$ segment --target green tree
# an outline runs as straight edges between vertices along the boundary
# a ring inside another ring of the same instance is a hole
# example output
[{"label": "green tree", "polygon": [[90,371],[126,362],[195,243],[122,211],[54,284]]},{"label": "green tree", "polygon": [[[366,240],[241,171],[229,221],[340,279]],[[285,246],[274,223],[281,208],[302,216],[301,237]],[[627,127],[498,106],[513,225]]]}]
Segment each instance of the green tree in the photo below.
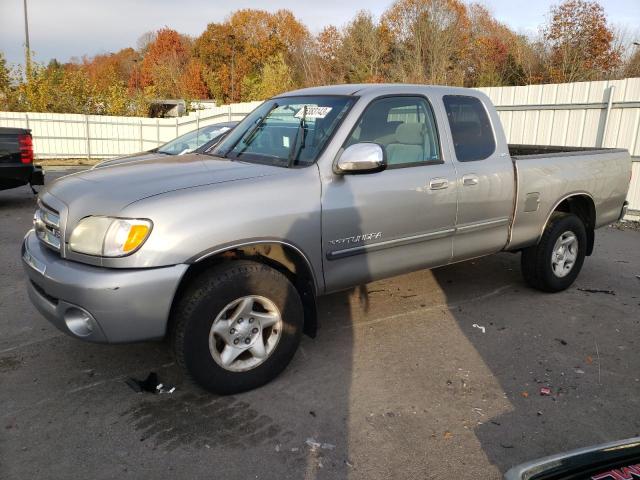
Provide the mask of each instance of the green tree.
[{"label": "green tree", "polygon": [[399,49],[397,53],[398,64],[404,73],[402,81],[441,84],[459,85],[463,83],[469,37],[469,20],[465,4],[460,0],[396,0],[384,14],[382,20],[399,44]]},{"label": "green tree", "polygon": [[291,69],[286,62],[282,53],[278,53],[266,61],[259,76],[251,76],[245,77],[244,86],[244,96],[246,101],[267,99],[281,93],[295,88]]},{"label": "green tree", "polygon": [[345,80],[350,83],[371,82],[380,82],[384,80],[387,73],[384,68],[385,60],[389,47],[384,34],[384,28],[376,24],[370,12],[359,11],[356,16],[346,27],[342,36],[341,46],[338,52],[337,61],[341,64],[345,74]]}]

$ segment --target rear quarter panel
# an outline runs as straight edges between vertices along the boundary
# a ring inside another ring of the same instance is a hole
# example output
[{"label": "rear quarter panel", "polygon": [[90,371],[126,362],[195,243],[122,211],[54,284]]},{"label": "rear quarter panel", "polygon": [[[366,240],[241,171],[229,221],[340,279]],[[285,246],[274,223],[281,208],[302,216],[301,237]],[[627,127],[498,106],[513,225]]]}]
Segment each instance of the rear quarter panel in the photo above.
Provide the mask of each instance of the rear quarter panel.
[{"label": "rear quarter panel", "polygon": [[[631,161],[628,151],[619,149],[576,152],[551,155],[531,155],[523,157],[514,157],[517,180],[517,196],[514,221],[512,226],[511,239],[507,249],[512,250],[535,244],[540,237],[548,219],[555,208],[563,199],[576,194],[586,194],[594,200],[596,214],[596,228],[615,222],[618,218],[627,194],[631,170]],[[525,205],[528,194],[539,194],[539,205],[536,211],[526,211]]]}]

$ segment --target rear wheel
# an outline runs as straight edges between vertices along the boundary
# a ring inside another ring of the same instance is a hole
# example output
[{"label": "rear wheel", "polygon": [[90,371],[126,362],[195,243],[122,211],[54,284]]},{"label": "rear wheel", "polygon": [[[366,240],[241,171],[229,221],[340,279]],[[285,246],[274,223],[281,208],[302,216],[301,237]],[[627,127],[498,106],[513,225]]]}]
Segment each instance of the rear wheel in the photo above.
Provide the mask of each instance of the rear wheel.
[{"label": "rear wheel", "polygon": [[574,282],[582,267],[586,253],[587,243],[586,229],[581,219],[575,215],[556,211],[552,216],[544,231],[539,243],[522,251],[521,264],[523,275],[527,283],[534,288],[547,292],[558,292],[566,289]]},{"label": "rear wheel", "polygon": [[174,315],[173,347],[178,363],[185,367],[196,382],[209,391],[221,394],[232,394],[256,388],[275,378],[290,362],[299,344],[303,325],[303,310],[301,301],[296,289],[284,275],[271,267],[256,262],[241,260],[221,265],[198,276],[186,290],[178,302]]}]

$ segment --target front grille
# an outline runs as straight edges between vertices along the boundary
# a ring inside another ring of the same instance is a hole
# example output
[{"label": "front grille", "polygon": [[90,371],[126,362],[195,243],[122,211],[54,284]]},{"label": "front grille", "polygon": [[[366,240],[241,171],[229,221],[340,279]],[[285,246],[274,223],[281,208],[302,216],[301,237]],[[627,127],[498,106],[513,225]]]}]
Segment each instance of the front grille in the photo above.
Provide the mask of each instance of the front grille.
[{"label": "front grille", "polygon": [[60,216],[58,212],[43,204],[44,203],[39,203],[38,208],[34,215],[34,228],[37,236],[46,246],[60,252],[61,241],[60,224]]}]

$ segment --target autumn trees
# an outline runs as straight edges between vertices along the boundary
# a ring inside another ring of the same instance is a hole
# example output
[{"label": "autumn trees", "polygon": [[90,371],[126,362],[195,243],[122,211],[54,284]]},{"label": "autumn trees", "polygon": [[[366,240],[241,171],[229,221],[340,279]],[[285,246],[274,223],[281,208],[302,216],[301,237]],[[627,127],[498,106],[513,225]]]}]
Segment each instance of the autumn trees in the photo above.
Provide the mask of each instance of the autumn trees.
[{"label": "autumn trees", "polygon": [[212,99],[224,103],[264,99],[290,89],[323,84],[369,82],[407,82],[473,86],[495,86],[534,83],[582,81],[640,74],[640,53],[625,56],[601,6],[595,0],[565,0],[550,10],[546,23],[536,38],[518,34],[497,20],[486,7],[463,0],[395,0],[378,19],[366,11],[358,12],[342,26],[327,26],[316,33],[311,32],[290,11],[238,10],[222,21],[210,23],[198,37],[191,38],[167,27],[141,35],[136,47],[61,64],[55,61],[34,67],[33,75],[26,79],[22,73],[8,68],[0,55],[0,108],[5,109],[133,115],[143,113],[149,101],[157,98]]},{"label": "autumn trees", "polygon": [[551,21],[543,30],[543,35],[548,49],[547,66],[549,79],[555,82],[569,82],[602,78],[620,66],[621,60],[621,52],[613,45],[614,35],[607,22],[604,10],[596,1],[576,0],[566,0],[561,4],[552,8],[551,13]]},{"label": "autumn trees", "polygon": [[6,110],[10,107],[9,103],[9,99],[11,83],[11,77],[9,69],[7,66],[6,60],[3,53],[0,51],[0,110]]},{"label": "autumn trees", "polygon": [[293,86],[304,79],[294,79],[295,74],[293,70],[297,63],[296,52],[299,47],[309,36],[307,29],[289,11],[283,10],[272,13],[261,10],[246,9],[237,11],[222,23],[210,23],[202,35],[195,40],[193,53],[203,64],[209,73],[206,80],[207,86],[213,97],[221,100],[230,102],[252,99],[256,96],[273,95],[273,85]]}]

